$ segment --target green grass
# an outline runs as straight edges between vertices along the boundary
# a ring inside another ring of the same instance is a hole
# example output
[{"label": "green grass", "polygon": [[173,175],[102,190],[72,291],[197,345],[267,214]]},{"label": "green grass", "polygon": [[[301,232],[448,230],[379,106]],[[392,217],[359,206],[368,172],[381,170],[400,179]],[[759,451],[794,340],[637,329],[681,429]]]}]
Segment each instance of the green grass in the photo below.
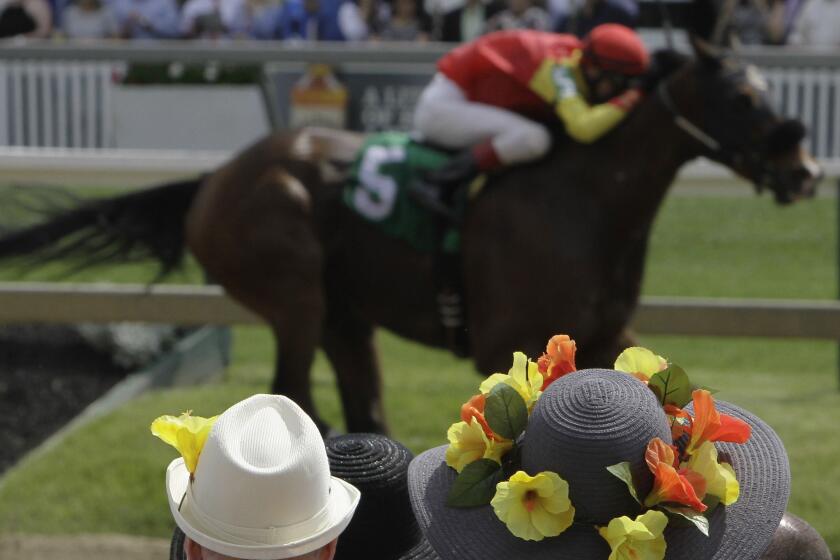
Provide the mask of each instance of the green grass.
[{"label": "green grass", "polygon": [[[175,452],[149,434],[148,425],[155,416],[191,408],[198,414],[213,415],[244,396],[267,389],[272,367],[272,344],[267,330],[259,327],[235,328],[234,361],[222,384],[149,393],[74,433],[56,447],[27,462],[10,474],[0,492],[0,532],[66,533],[117,532],[168,537],[172,526],[163,490],[163,471]],[[832,298],[837,292],[834,200],[819,200],[781,211],[764,200],[671,197],[656,224],[645,286],[646,294],[741,297]],[[642,342],[686,368],[695,381],[719,389],[718,397],[739,404],[764,418],[781,435],[790,456],[793,486],[789,510],[811,522],[825,537],[835,555],[840,555],[840,527],[833,521],[840,501],[839,440],[834,433],[840,419],[836,344],[823,342],[671,337],[643,337]],[[378,333],[385,373],[385,402],[395,437],[417,452],[445,442],[445,429],[456,417],[460,404],[475,391],[479,381],[469,362],[457,360],[442,352],[427,349],[385,333]],[[314,372],[315,397],[324,418],[340,426],[340,408],[332,376],[325,361],[319,356]]]}]

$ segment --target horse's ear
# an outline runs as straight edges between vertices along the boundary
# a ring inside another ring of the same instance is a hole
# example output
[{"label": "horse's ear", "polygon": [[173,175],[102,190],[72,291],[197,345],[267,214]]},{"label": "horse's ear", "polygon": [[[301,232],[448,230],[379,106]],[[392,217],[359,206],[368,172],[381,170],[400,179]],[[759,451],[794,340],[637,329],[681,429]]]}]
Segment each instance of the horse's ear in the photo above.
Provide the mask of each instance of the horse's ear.
[{"label": "horse's ear", "polygon": [[719,67],[723,58],[723,52],[708,41],[696,35],[692,34],[688,36],[690,43],[695,54],[698,59],[705,64],[715,67]]}]

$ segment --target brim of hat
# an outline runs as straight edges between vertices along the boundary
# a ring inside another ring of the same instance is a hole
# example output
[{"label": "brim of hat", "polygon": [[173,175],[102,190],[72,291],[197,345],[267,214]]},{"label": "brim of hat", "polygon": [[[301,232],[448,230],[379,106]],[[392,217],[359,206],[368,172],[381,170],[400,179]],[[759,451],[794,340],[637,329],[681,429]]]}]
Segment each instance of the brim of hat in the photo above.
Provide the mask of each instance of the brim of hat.
[{"label": "brim of hat", "polygon": [[349,523],[360,499],[360,492],[352,485],[335,477],[331,477],[329,501],[327,506],[329,513],[325,526],[315,533],[293,541],[254,545],[235,542],[230,537],[220,534],[210,527],[205,526],[192,512],[189,497],[184,498],[189,482],[189,473],[181,457],[171,462],[166,472],[166,486],[171,512],[176,523],[188,537],[209,550],[232,557],[253,560],[276,560],[300,556],[320,548],[337,538]]},{"label": "brim of hat", "polygon": [[[712,559],[717,560],[754,560],[759,558],[771,541],[785,510],[790,490],[790,471],[786,453],[780,439],[768,425],[752,414],[728,403],[716,401],[718,411],[742,419],[752,426],[752,435],[746,444],[715,443],[721,459],[729,462],[735,470],[740,486],[740,497],[736,503],[728,506],[718,506],[709,516],[709,537],[705,536],[693,526],[679,527],[672,523],[665,529],[666,560]],[[560,535],[537,542],[521,540],[513,535],[497,517],[490,505],[474,508],[450,508],[445,505],[446,498],[456,477],[456,472],[445,464],[446,445],[425,451],[414,459],[409,468],[409,492],[416,517],[428,541],[443,560],[486,560],[494,558],[526,558],[533,560],[607,560],[611,549],[591,524],[577,522]]]}]

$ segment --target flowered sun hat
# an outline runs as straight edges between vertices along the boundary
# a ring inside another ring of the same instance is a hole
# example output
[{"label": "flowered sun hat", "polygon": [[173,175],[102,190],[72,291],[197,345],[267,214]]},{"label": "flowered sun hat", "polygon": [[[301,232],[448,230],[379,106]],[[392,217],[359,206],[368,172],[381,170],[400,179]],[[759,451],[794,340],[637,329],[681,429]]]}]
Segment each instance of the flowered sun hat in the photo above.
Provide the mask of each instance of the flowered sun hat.
[{"label": "flowered sun hat", "polygon": [[462,407],[461,420],[449,427],[449,444],[429,450],[415,458],[409,469],[409,491],[417,519],[432,546],[442,559],[615,560],[632,558],[639,560],[758,559],[769,544],[784,513],[790,490],[790,470],[781,440],[766,423],[743,409],[714,399],[709,389],[693,389],[684,370],[647,350],[636,347],[623,353],[612,370],[574,370],[574,342],[564,336],[552,338],[545,354],[535,363],[516,352],[510,373],[493,375],[481,384],[480,392]]}]

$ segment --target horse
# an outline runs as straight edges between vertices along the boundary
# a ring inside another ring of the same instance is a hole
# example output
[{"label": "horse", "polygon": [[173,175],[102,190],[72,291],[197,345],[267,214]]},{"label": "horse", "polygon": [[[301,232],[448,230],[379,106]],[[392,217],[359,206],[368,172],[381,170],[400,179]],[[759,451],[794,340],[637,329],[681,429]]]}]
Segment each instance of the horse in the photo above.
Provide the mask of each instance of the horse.
[{"label": "horse", "polygon": [[[568,333],[578,342],[577,367],[608,366],[632,340],[626,329],[637,305],[652,222],[680,167],[700,156],[722,163],[761,189],[769,188],[781,205],[813,195],[821,172],[817,162],[801,147],[805,127],[772,112],[765,98],[765,85],[755,69],[697,39],[693,57],[671,53],[671,68],[650,81],[649,93],[622,125],[593,145],[576,144],[559,133],[547,158],[491,176],[483,192],[471,201],[461,224],[461,273],[471,358],[481,374],[507,370],[512,348],[537,357],[551,333]],[[310,390],[310,370],[317,347],[324,349],[336,375],[348,431],[387,433],[373,329],[378,326],[425,345],[444,348],[446,340],[436,308],[436,259],[385,235],[342,204],[341,189],[347,163],[352,160],[365,138],[353,133],[305,129],[277,132],[253,144],[205,177],[84,204],[36,225],[0,237],[0,258],[32,254],[44,259],[83,256],[86,263],[143,258],[159,260],[164,274],[176,266],[188,248],[209,275],[235,300],[261,317],[273,331],[277,354],[272,391],[290,396],[326,430],[315,409]]]}]

